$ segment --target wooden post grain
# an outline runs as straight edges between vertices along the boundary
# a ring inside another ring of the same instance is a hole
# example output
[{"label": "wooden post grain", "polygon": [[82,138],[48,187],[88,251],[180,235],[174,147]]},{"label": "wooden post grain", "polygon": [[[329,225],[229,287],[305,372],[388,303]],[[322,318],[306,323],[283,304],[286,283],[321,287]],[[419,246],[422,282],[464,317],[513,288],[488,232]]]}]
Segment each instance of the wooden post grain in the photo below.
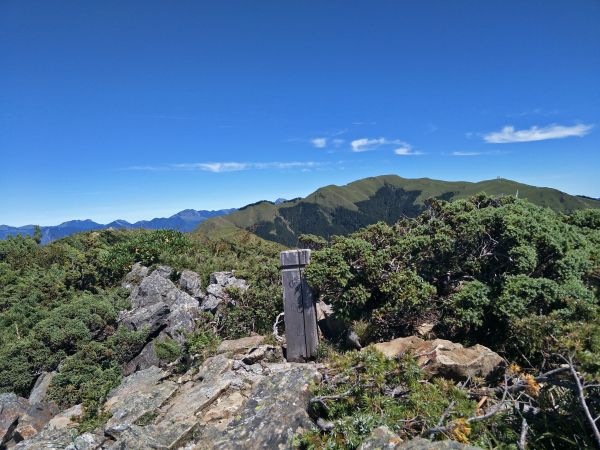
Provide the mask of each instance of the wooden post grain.
[{"label": "wooden post grain", "polygon": [[318,339],[316,313],[312,293],[306,282],[303,274],[304,268],[310,261],[310,250],[292,250],[279,253],[282,269],[282,279],[284,294],[284,317],[287,348],[287,360],[291,362],[302,362],[316,358]]}]

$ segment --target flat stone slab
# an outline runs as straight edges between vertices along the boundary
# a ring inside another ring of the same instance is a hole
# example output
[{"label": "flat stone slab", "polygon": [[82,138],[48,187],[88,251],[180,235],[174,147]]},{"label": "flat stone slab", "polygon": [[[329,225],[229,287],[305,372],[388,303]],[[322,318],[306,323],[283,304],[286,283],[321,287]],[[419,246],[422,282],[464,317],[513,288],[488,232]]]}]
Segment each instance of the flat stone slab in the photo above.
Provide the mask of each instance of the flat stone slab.
[{"label": "flat stone slab", "polygon": [[228,450],[279,449],[290,448],[294,434],[302,430],[310,429],[314,426],[306,411],[307,405],[310,397],[309,386],[311,382],[320,379],[320,374],[312,365],[295,366],[288,371],[275,373],[262,379],[252,391],[248,399],[238,412],[235,419],[221,432],[214,428],[203,435],[193,450],[206,450],[211,449]]},{"label": "flat stone slab", "polygon": [[218,354],[224,353],[231,354],[237,354],[244,353],[260,345],[264,340],[264,336],[256,335],[242,338],[234,340],[226,340],[222,341],[217,350]]},{"label": "flat stone slab", "polygon": [[174,381],[163,380],[168,373],[157,367],[150,368],[140,371],[124,379],[122,383],[110,393],[104,409],[112,415],[106,424],[105,432],[116,438],[120,433],[145,415],[153,413],[165,403],[177,390],[177,385]]}]

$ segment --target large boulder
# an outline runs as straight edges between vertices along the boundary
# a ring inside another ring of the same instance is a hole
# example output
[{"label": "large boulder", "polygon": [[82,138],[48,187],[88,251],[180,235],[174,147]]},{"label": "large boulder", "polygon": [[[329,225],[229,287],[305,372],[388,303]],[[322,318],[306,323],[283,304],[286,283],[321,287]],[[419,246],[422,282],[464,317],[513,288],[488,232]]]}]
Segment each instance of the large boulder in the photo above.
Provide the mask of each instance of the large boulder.
[{"label": "large boulder", "polygon": [[150,367],[125,378],[121,384],[110,393],[103,409],[111,415],[105,427],[105,434],[115,438],[137,421],[150,415],[175,393],[177,386],[173,381],[165,380],[168,373],[157,367]]},{"label": "large boulder", "polygon": [[31,404],[27,399],[18,396],[13,393],[0,394],[0,448],[11,447],[22,440],[27,439],[33,436],[44,427],[57,411],[55,406],[42,403]]},{"label": "large boulder", "polygon": [[432,375],[439,375],[452,378],[461,379],[476,377],[486,377],[504,362],[503,358],[488,348],[478,344],[471,347],[464,347],[460,344],[446,340],[438,339],[427,341],[415,336],[400,338],[387,342],[375,344],[374,348],[391,358],[397,357],[409,352],[416,358],[419,365]]},{"label": "large boulder", "polygon": [[182,290],[194,298],[199,299],[203,298],[201,287],[201,279],[199,275],[195,272],[188,270],[183,270],[180,275],[179,281],[178,283],[181,290]]},{"label": "large boulder", "polygon": [[236,278],[232,272],[215,272],[210,275],[210,283],[206,289],[206,294],[200,306],[203,311],[215,312],[221,304],[229,304],[233,301],[227,291],[232,288],[244,291],[249,287],[245,280]]},{"label": "large boulder", "polygon": [[310,396],[309,385],[319,380],[320,375],[313,365],[308,364],[292,366],[289,370],[278,372],[271,376],[263,379],[253,391],[234,421],[221,433],[216,433],[207,436],[198,443],[194,450],[215,449],[278,449],[291,448],[294,435],[304,430],[315,428],[306,410]]}]

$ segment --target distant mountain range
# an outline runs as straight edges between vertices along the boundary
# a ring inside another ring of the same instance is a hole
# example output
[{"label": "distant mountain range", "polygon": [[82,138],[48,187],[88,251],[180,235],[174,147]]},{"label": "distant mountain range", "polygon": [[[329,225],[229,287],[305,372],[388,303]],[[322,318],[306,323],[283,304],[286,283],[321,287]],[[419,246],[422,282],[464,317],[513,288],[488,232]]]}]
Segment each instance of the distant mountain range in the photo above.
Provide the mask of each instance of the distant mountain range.
[{"label": "distant mountain range", "polygon": [[[42,245],[50,242],[79,232],[111,228],[120,229],[142,228],[147,229],[171,229],[186,232],[192,231],[202,222],[206,220],[233,212],[236,209],[226,209],[213,211],[186,209],[175,214],[167,218],[157,218],[130,223],[124,220],[116,220],[107,224],[100,224],[90,220],[74,220],[65,222],[55,226],[41,226],[42,236]],[[29,225],[18,227],[13,227],[5,225],[0,225],[0,239],[2,239],[19,234],[24,235],[33,235],[35,229],[35,225]]]},{"label": "distant mountain range", "polygon": [[236,230],[242,229],[253,232],[262,238],[290,246],[297,245],[299,234],[313,234],[325,237],[347,234],[380,220],[392,224],[402,217],[415,217],[425,209],[424,201],[432,197],[451,201],[483,192],[493,195],[515,195],[556,211],[566,213],[585,208],[600,208],[600,200],[570,195],[555,189],[532,186],[504,179],[496,179],[478,182],[450,182],[425,178],[407,179],[394,175],[385,175],[359,180],[344,186],[331,185],[319,189],[306,197],[280,202],[261,201],[244,207],[229,214],[209,219],[201,224],[196,232],[213,236],[226,235]]}]

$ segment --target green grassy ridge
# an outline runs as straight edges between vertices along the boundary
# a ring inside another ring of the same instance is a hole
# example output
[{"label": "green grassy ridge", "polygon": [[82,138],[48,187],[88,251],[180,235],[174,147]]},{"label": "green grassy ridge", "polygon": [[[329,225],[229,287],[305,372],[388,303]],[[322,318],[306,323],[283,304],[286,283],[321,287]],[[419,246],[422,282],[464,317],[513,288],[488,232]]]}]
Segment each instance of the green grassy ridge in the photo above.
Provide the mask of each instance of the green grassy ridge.
[{"label": "green grassy ridge", "polygon": [[518,194],[519,198],[526,199],[539,206],[547,207],[557,212],[568,213],[581,209],[600,208],[600,201],[571,195],[552,188],[531,186],[502,178],[477,182],[435,180],[427,178],[409,179],[394,175],[383,175],[358,180],[343,186],[329,185],[321,188],[304,198],[296,199],[276,205],[268,201],[257,202],[225,216],[210,219],[199,226],[195,233],[220,237],[234,232],[239,229],[249,230],[266,239],[290,246],[296,245],[298,234],[309,233],[325,237],[335,234],[346,234],[357,230],[362,227],[381,220],[390,223],[403,216],[414,217],[423,211],[426,199],[434,197],[452,200],[465,198],[481,192],[494,196]]}]

